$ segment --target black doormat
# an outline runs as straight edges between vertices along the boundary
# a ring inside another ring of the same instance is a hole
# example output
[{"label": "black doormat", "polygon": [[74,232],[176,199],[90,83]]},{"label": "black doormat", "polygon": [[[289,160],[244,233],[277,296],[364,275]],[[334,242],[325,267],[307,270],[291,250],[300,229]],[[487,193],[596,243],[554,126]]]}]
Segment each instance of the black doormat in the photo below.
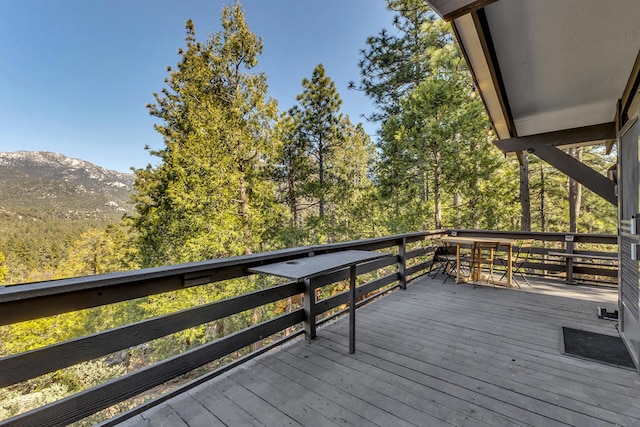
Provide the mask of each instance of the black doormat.
[{"label": "black doormat", "polygon": [[563,328],[564,352],[570,355],[627,368],[635,369],[635,366],[621,338],[617,336],[612,336],[564,327]]}]

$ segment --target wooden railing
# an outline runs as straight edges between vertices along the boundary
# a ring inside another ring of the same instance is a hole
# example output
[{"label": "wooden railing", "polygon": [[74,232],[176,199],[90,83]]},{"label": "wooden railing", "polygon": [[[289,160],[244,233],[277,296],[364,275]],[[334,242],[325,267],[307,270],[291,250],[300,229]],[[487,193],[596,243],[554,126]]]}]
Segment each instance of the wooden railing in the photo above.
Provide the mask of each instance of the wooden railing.
[{"label": "wooden railing", "polygon": [[603,258],[618,257],[618,244],[617,235],[566,233],[496,231],[478,230],[447,230],[447,233],[455,233],[460,236],[472,237],[487,236],[514,239],[534,239],[535,243],[531,251],[531,255],[523,267],[527,271],[527,275],[562,280],[567,276],[567,264],[564,258],[550,255],[549,252],[560,252],[589,255],[583,259],[577,258],[571,263],[573,270],[569,276],[574,278],[577,283],[611,286],[618,286],[618,262]]},{"label": "wooden railing", "polygon": [[[349,268],[311,279],[306,287],[301,283],[288,283],[131,324],[0,359],[0,388],[15,384],[86,361],[109,355],[180,331],[301,294],[311,303],[311,309],[298,308],[275,318],[249,327],[61,400],[0,422],[14,426],[65,425],[79,420],[234,352],[306,322],[323,322],[341,312],[323,318],[323,314],[330,313],[349,301],[346,292],[316,302],[316,290],[348,278]],[[420,244],[413,252],[407,249],[413,243],[438,235],[438,231],[427,231],[352,242],[299,248],[181,265],[31,284],[17,285],[0,288],[0,325],[5,325],[222,281],[247,276],[246,268],[309,256],[351,249],[394,251],[392,255],[357,266],[357,276],[373,272],[383,272],[376,279],[357,286],[356,295],[361,304],[397,287],[405,288],[408,276],[418,273],[427,266],[426,261],[407,269],[407,261],[428,254],[429,245]],[[297,331],[286,339],[301,333]]]},{"label": "wooden railing", "polygon": [[[348,293],[344,292],[316,301],[316,290],[348,278],[348,268],[301,283],[291,282],[130,324],[0,359],[0,388],[17,384],[51,372],[137,346],[180,331],[300,295],[310,303],[274,318],[248,327],[102,384],[6,420],[0,421],[0,425],[23,426],[46,425],[65,425],[80,420],[114,404],[129,399],[191,371],[270,337],[272,342],[256,351],[195,380],[186,386],[191,387],[289,339],[305,332],[300,326],[303,322],[323,323],[347,310]],[[247,268],[321,254],[352,249],[392,252],[389,256],[357,266],[357,275],[375,274],[375,278],[357,287],[356,295],[361,305],[394,289],[403,289],[411,278],[424,273],[431,263],[431,240],[440,236],[444,231],[426,231],[344,243],[306,247],[165,267],[31,284],[16,285],[0,288],[0,326],[50,316],[248,276]],[[564,233],[526,233],[453,230],[460,235],[471,236],[499,234],[511,238],[533,238],[540,243],[535,252],[539,257],[532,259],[527,267],[532,274],[551,276],[562,271],[563,264],[547,260],[549,249],[542,246],[543,242],[563,243],[562,249],[573,250],[576,243],[616,245],[616,236],[588,235],[574,235],[573,242],[567,242]],[[585,267],[577,265],[575,273],[597,277],[617,277],[617,269],[605,266]],[[166,394],[155,403],[177,394],[178,390]],[[146,408],[142,406],[126,414],[132,416]],[[294,332],[285,336],[285,330]]]}]

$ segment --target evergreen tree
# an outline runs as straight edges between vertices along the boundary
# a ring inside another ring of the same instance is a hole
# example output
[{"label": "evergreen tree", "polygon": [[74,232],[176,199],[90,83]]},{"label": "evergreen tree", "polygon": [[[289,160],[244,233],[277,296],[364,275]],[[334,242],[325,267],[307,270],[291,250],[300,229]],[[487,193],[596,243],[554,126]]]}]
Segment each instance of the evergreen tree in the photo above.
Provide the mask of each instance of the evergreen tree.
[{"label": "evergreen tree", "polygon": [[400,100],[418,86],[431,71],[425,64],[434,47],[444,47],[453,41],[449,31],[434,32],[425,32],[422,27],[428,24],[432,25],[440,21],[438,17],[424,0],[387,0],[387,8],[395,13],[393,24],[395,28],[392,35],[384,28],[378,35],[369,37],[366,42],[367,47],[361,51],[362,58],[359,63],[361,71],[360,83],[350,82],[350,88],[364,91],[374,102],[378,110],[369,119],[379,121],[398,113],[400,109]]},{"label": "evergreen tree", "polygon": [[508,215],[487,207],[488,211],[478,209],[483,196],[499,190],[495,186],[496,182],[507,183],[490,176],[497,167],[498,152],[490,143],[489,124],[480,101],[473,96],[473,82],[448,25],[439,19],[425,2],[414,0],[394,0],[386,2],[389,8],[397,12],[394,23],[398,33],[392,36],[383,31],[376,37],[370,37],[360,65],[362,73],[360,86],[375,102],[379,112],[373,118],[382,121],[379,144],[380,160],[376,168],[378,187],[382,199],[391,201],[389,229],[395,232],[444,226],[477,227],[486,224],[497,225],[509,222]]},{"label": "evergreen tree", "polygon": [[333,240],[350,240],[378,236],[384,230],[379,227],[379,218],[373,214],[372,207],[375,188],[370,177],[375,159],[375,147],[361,123],[354,125],[348,116],[342,116],[340,126],[343,142],[334,148],[331,166],[331,173],[333,177],[333,183],[329,190],[331,210],[331,224]]},{"label": "evergreen tree", "polygon": [[274,204],[273,185],[264,178],[265,161],[271,156],[271,127],[277,111],[276,102],[267,98],[266,76],[261,73],[250,73],[262,51],[262,40],[248,29],[240,3],[222,9],[222,30],[213,34],[204,42],[198,42],[192,20],[186,23],[186,48],[178,50],[181,58],[176,70],[168,69],[167,87],[155,95],[156,103],[147,106],[151,115],[161,120],[156,128],[163,137],[165,148],[150,152],[161,159],[159,165],[136,170],[136,212],[130,220],[138,234],[141,263],[146,266],[189,261],[249,253],[260,247],[263,232],[278,211]]},{"label": "evergreen tree", "polygon": [[[303,79],[303,92],[297,96],[299,104],[290,109],[281,119],[279,124],[281,145],[276,177],[285,191],[287,201],[293,224],[304,224],[304,231],[296,227],[298,238],[307,239],[305,243],[316,243],[339,239],[352,239],[360,235],[370,235],[366,225],[372,221],[358,221],[367,216],[361,214],[363,198],[373,189],[369,174],[374,154],[373,144],[361,124],[354,126],[349,117],[340,113],[341,101],[333,81],[326,74],[323,65],[319,64],[314,70],[311,79]],[[317,215],[312,215],[309,208],[318,205]],[[355,232],[356,223],[360,230]]]},{"label": "evergreen tree", "polygon": [[333,81],[325,73],[323,64],[318,64],[314,70],[311,79],[304,78],[302,82],[303,92],[296,97],[301,108],[292,110],[299,122],[298,134],[308,153],[312,158],[315,165],[316,180],[310,182],[310,191],[318,202],[318,214],[321,219],[324,215],[325,205],[334,176],[331,173],[334,151],[339,146],[344,144],[344,136],[340,127],[342,117],[339,112],[342,103]]},{"label": "evergreen tree", "polygon": [[273,177],[279,186],[280,202],[287,206],[289,213],[289,226],[294,230],[300,229],[302,222],[302,213],[308,206],[306,182],[313,171],[313,164],[308,154],[306,145],[299,132],[301,115],[298,108],[294,107],[289,111],[282,114],[276,126],[276,140],[278,144],[274,161]]},{"label": "evergreen tree", "polygon": [[69,250],[68,258],[60,270],[58,277],[73,277],[93,275],[116,271],[118,270],[116,250],[114,243],[105,232],[95,229],[90,229],[82,234]]}]

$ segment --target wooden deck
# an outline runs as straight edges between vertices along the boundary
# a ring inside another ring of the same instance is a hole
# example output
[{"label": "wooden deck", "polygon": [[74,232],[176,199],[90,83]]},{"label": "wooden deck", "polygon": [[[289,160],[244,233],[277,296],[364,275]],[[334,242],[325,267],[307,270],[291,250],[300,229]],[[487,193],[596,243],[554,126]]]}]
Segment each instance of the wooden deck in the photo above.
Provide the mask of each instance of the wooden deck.
[{"label": "wooden deck", "polygon": [[520,290],[485,286],[477,287],[420,279],[413,282],[406,291],[397,291],[357,311],[357,349],[355,355],[348,355],[348,320],[344,318],[319,329],[317,339],[310,343],[298,340],[261,356],[121,424],[129,426],[302,425],[306,426],[349,425],[409,426],[526,425],[538,426],[571,425],[579,426],[640,425],[640,376],[636,372],[567,356],[561,353],[561,327],[565,326],[616,335],[615,322],[597,319],[596,306],[616,307],[617,290],[538,283]]}]

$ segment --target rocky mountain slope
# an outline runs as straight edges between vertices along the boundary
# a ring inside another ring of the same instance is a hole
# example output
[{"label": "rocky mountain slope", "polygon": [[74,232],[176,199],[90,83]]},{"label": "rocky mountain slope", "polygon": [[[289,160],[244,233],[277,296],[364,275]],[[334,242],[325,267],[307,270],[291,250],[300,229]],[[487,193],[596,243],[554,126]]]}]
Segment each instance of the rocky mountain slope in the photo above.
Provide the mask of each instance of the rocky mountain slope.
[{"label": "rocky mountain slope", "polygon": [[129,196],[133,186],[134,174],[125,174],[103,168],[82,160],[69,158],[61,154],[48,152],[40,152],[18,151],[19,152],[0,152],[0,219],[23,219],[42,220],[53,217],[57,218],[106,220],[119,218],[133,207],[129,202]]}]

